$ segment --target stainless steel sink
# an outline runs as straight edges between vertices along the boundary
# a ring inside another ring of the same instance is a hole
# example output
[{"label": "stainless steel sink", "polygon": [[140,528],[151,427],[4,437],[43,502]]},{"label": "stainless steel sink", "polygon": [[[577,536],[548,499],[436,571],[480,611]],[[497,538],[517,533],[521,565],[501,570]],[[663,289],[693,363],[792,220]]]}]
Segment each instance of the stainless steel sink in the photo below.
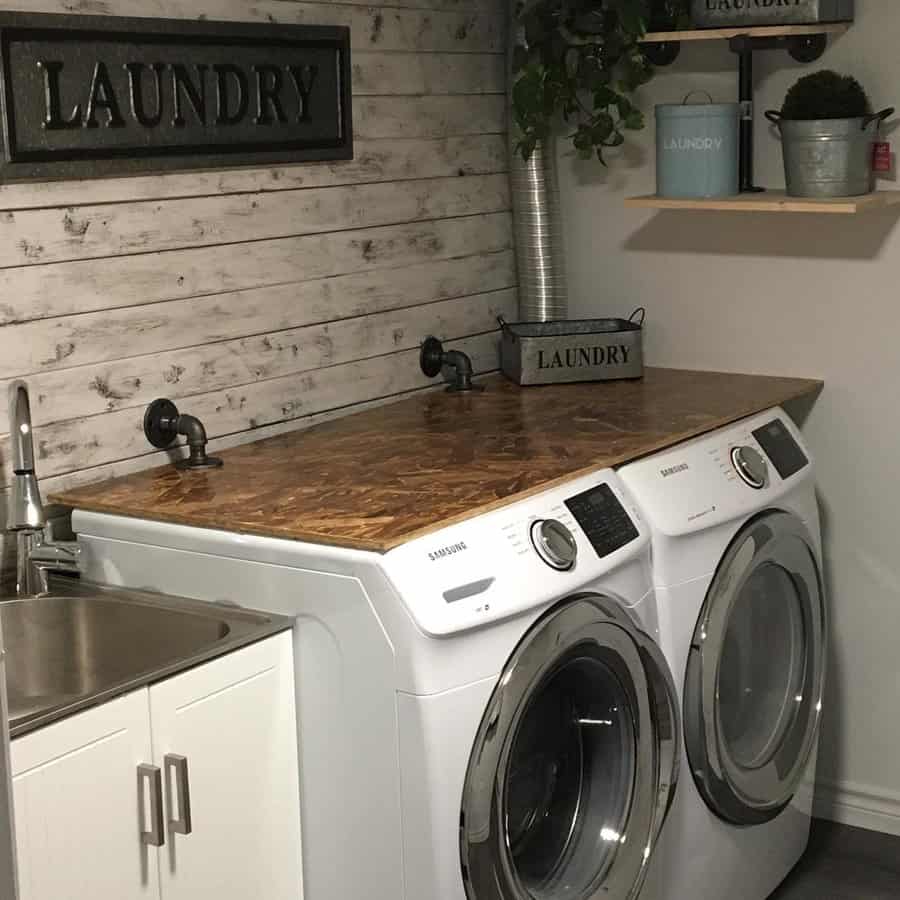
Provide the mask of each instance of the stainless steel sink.
[{"label": "stainless steel sink", "polygon": [[221,605],[74,582],[63,591],[31,599],[0,601],[0,618],[7,650],[6,665],[10,728],[13,737],[90,705],[158,680],[286,628],[293,623],[288,619]]}]

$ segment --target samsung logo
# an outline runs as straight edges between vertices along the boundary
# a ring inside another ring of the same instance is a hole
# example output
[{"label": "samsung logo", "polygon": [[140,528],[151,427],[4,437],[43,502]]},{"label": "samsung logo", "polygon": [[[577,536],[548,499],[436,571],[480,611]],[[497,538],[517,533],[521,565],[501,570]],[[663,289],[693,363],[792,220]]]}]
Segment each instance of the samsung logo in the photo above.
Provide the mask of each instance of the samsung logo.
[{"label": "samsung logo", "polygon": [[461,541],[441,548],[437,550],[428,553],[429,560],[433,562],[451,556],[468,549],[466,543]]},{"label": "samsung logo", "polygon": [[685,463],[681,463],[670,467],[664,468],[660,470],[662,477],[666,478],[689,470],[689,464]]}]

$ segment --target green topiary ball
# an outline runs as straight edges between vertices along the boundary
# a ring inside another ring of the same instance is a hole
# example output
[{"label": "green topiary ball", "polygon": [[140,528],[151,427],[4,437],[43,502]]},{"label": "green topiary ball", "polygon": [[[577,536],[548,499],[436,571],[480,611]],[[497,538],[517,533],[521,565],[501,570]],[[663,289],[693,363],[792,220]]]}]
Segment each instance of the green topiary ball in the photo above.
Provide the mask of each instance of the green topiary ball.
[{"label": "green topiary ball", "polygon": [[823,70],[800,79],[787,93],[782,110],[782,118],[792,120],[843,119],[858,118],[871,114],[872,110],[871,104],[865,91],[856,79],[850,76],[843,76],[831,70]]}]

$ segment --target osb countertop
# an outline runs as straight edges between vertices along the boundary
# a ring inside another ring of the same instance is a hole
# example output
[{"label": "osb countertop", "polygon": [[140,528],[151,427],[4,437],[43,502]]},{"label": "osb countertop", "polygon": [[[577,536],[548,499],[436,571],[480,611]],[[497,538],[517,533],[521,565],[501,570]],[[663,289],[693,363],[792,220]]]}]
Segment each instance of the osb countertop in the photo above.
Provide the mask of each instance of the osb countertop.
[{"label": "osb countertop", "polygon": [[431,392],[323,424],[225,451],[223,469],[186,474],[167,466],[58,494],[51,500],[71,507],[198,526],[384,552],[404,542],[474,514],[487,511],[593,469],[619,465],[768,408],[819,392],[820,381],[650,368],[641,381],[520,388],[499,376],[486,379],[486,392],[466,395]]}]

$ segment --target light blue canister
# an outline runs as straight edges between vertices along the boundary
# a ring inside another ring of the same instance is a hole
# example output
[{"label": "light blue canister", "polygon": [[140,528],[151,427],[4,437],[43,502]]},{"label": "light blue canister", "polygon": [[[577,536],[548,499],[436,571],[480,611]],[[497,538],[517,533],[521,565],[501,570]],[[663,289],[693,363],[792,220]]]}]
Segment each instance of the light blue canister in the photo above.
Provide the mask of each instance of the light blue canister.
[{"label": "light blue canister", "polygon": [[740,105],[735,103],[718,104],[710,102],[706,104],[689,104],[690,93],[682,104],[665,104],[656,106],[657,140],[657,193],[660,197],[677,198],[712,198],[732,196],[739,193],[739,131]]}]

